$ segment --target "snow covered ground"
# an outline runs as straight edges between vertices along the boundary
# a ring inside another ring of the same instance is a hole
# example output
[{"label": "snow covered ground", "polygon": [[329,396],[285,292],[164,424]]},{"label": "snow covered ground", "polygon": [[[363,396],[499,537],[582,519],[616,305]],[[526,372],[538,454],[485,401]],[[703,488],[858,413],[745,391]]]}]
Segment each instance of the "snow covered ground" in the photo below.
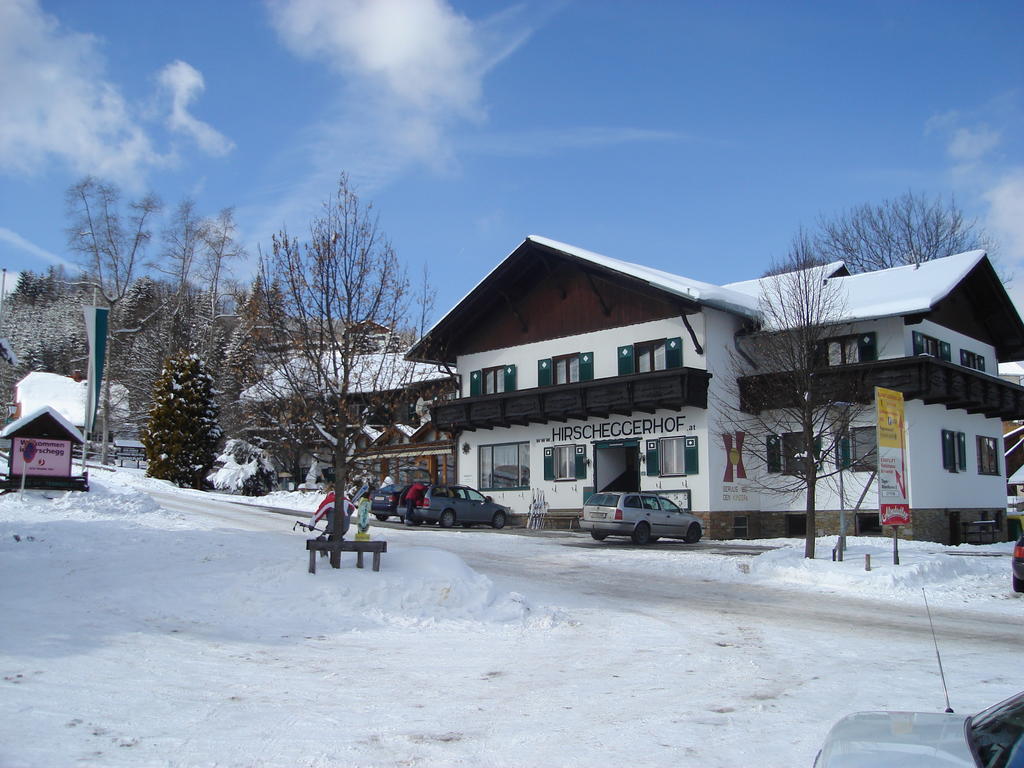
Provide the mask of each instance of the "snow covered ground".
[{"label": "snow covered ground", "polygon": [[[310,576],[301,533],[291,531],[292,518],[258,510],[203,511],[209,494],[184,491],[126,470],[93,474],[94,491],[49,499],[33,494],[0,496],[0,766],[670,766],[809,765],[831,722],[852,710],[882,708],[941,710],[944,705],[930,636],[896,630],[885,623],[923,614],[922,586],[934,611],[979,629],[939,640],[955,709],[968,713],[1024,688],[1019,651],[998,635],[1024,631],[1024,601],[1009,590],[1009,544],[953,548],[903,541],[900,567],[892,566],[888,539],[853,540],[845,563],[831,563],[831,538],[819,541],[819,560],[804,561],[800,540],[758,542],[775,548],[756,556],[720,554],[719,548],[598,546],[582,535],[529,536],[480,530],[370,529],[389,543],[381,571],[321,568]],[[311,513],[319,496],[280,493],[261,502]],[[800,614],[780,619],[792,605],[836,611],[844,620],[829,626]],[[145,491],[158,492],[195,505],[194,513],[161,508]],[[754,593],[759,609],[729,598]],[[865,553],[872,554],[873,571],[863,570]]]}]

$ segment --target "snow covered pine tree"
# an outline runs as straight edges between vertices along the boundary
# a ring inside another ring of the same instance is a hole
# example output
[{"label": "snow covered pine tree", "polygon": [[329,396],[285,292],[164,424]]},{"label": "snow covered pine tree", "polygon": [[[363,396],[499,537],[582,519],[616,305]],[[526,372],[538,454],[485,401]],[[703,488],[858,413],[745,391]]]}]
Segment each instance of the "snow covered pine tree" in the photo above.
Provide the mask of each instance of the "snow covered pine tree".
[{"label": "snow covered pine tree", "polygon": [[277,476],[273,465],[265,451],[241,439],[230,439],[216,461],[223,465],[212,477],[213,486],[219,490],[226,490],[248,496],[259,496],[267,494],[274,489]]},{"label": "snow covered pine tree", "polygon": [[202,488],[206,476],[214,464],[217,444],[223,434],[218,422],[218,410],[214,400],[213,379],[206,371],[202,362],[195,354],[180,352],[167,361],[154,389],[153,405],[148,422],[140,437],[146,449],[149,476],[172,481],[180,487]]}]

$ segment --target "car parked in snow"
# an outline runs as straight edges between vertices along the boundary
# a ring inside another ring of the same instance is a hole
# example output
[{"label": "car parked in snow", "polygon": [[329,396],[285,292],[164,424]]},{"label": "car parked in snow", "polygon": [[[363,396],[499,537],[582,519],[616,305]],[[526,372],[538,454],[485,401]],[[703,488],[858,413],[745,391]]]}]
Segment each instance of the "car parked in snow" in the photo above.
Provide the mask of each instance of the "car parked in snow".
[{"label": "car parked in snow", "polygon": [[1012,584],[1013,590],[1019,593],[1024,592],[1024,533],[1021,534],[1015,545],[1013,552],[1011,564]]},{"label": "car parked in snow", "polygon": [[390,517],[395,515],[404,520],[404,504],[401,500],[409,484],[392,484],[382,486],[371,494],[371,512],[379,521],[385,521]]},{"label": "car parked in snow", "polygon": [[1024,765],[1024,691],[972,716],[930,712],[861,712],[844,717],[833,726],[815,760],[814,768],[908,768],[942,766],[953,768],[1019,768]]},{"label": "car parked in snow", "polygon": [[595,540],[601,541],[610,536],[628,536],[636,544],[641,545],[656,541],[660,538],[672,538],[681,539],[688,543],[697,543],[702,535],[701,522],[697,517],[682,509],[666,496],[648,492],[602,492],[591,495],[585,502],[580,520],[581,529],[589,531]]},{"label": "car parked in snow", "polygon": [[414,522],[426,522],[437,523],[440,527],[449,528],[457,524],[468,527],[474,524],[488,524],[497,529],[503,528],[511,515],[509,508],[493,501],[493,499],[468,486],[435,484],[429,486],[423,499],[416,508]]}]

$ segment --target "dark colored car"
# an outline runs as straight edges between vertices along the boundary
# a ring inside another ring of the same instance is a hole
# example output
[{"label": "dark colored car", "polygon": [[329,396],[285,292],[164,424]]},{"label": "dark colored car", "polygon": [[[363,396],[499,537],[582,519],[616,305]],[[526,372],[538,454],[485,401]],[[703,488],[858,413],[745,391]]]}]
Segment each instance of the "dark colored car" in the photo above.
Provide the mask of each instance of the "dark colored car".
[{"label": "dark colored car", "polygon": [[509,508],[495,502],[491,498],[468,486],[435,484],[428,488],[424,498],[416,508],[416,522],[426,522],[437,523],[440,527],[449,528],[457,524],[468,527],[474,524],[487,524],[497,529],[503,528],[508,520],[510,513]]},{"label": "dark colored car", "polygon": [[1014,591],[1020,593],[1024,592],[1024,532],[1015,544],[1013,552],[1011,569],[1012,571],[1012,585]]},{"label": "dark colored car", "polygon": [[391,516],[397,516],[404,519],[404,504],[401,499],[409,485],[392,484],[383,486],[371,494],[371,512],[379,521],[385,521]]}]

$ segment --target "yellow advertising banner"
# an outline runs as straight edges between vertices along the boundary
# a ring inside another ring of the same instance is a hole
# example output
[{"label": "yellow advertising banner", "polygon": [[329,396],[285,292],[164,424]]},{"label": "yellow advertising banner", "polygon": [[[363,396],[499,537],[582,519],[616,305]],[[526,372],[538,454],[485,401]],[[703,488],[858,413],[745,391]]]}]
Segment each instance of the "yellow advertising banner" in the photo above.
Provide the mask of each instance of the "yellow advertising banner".
[{"label": "yellow advertising banner", "polygon": [[875,396],[877,408],[878,428],[878,443],[880,447],[902,449],[903,445],[904,403],[902,392],[879,387],[875,387]]},{"label": "yellow advertising banner", "polygon": [[877,416],[878,460],[878,490],[881,525],[906,525],[910,523],[910,514],[907,490],[907,470],[905,450],[905,423],[904,400],[901,392],[876,386],[875,393]]}]

